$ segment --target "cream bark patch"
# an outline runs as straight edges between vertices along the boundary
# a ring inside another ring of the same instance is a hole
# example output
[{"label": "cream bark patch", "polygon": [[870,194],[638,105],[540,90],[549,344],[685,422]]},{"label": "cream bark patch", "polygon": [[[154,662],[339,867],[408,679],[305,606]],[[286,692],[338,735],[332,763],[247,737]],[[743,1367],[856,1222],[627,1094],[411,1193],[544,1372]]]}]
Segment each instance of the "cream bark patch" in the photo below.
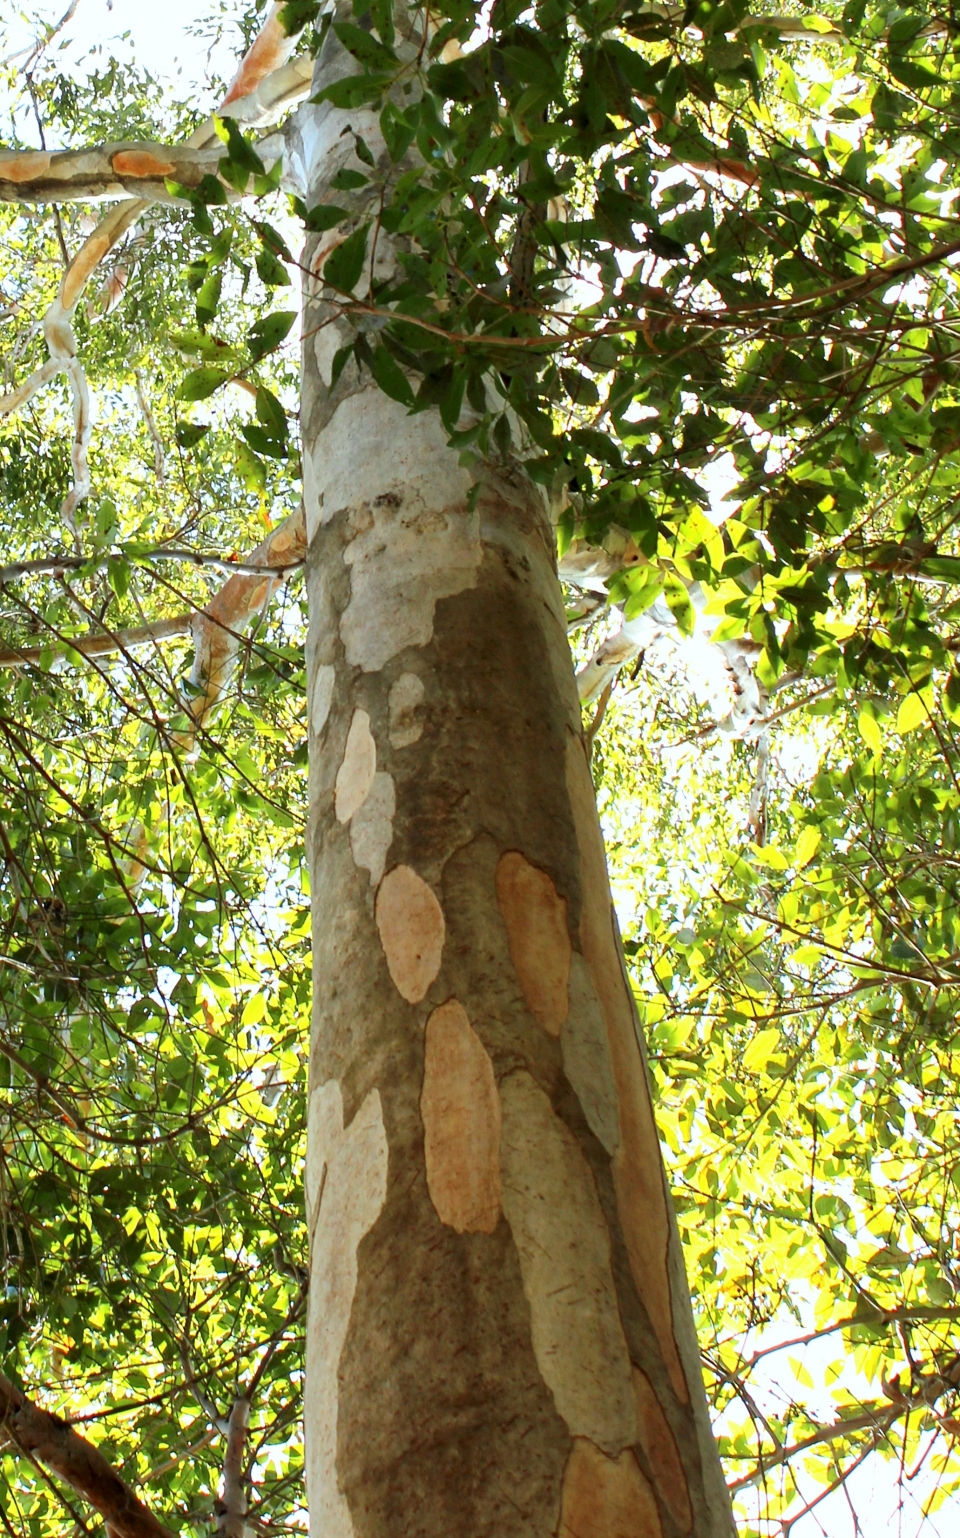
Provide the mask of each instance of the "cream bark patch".
[{"label": "cream bark patch", "polygon": [[491,1061],[459,1001],[451,1000],[432,1012],[426,1026],[424,1078],[420,1104],[425,1134],[425,1158],[428,1189],[440,1220],[460,1233],[492,1233],[499,1221],[501,1189],[499,1161],[500,1105]]},{"label": "cream bark patch", "polygon": [[620,1138],[616,1088],[613,1077],[603,1012],[586,963],[580,953],[574,953],[571,962],[569,991],[570,1009],[561,1031],[561,1043],[564,1071],[580,1102],[589,1126],[611,1156],[616,1153]]},{"label": "cream bark patch", "polygon": [[308,1122],[307,1193],[311,1270],[307,1331],[307,1366],[304,1411],[306,1438],[306,1474],[312,1531],[324,1538],[353,1538],[354,1528],[347,1501],[340,1490],[337,1476],[338,1368],[349,1325],[358,1276],[358,1246],[381,1212],[386,1197],[388,1152],[379,1092],[371,1089],[348,1127],[344,1127],[342,1094],[335,1080],[314,1089],[310,1097]]},{"label": "cream bark patch", "polygon": [[438,901],[430,887],[409,866],[399,865],[383,878],[377,893],[375,916],[390,975],[399,992],[411,1004],[423,999],[439,972],[445,935],[444,917]]},{"label": "cream bark patch", "polygon": [[310,720],[313,734],[319,736],[326,724],[332,703],[335,683],[335,668],[327,663],[318,667],[314,676],[311,697],[311,709]]},{"label": "cream bark patch", "polygon": [[674,1389],[681,1402],[689,1403],[689,1391],[675,1335],[668,1265],[670,1223],[660,1149],[646,1073],[638,1041],[633,1002],[625,974],[615,927],[605,859],[592,781],[581,741],[571,734],[567,747],[567,785],[581,858],[582,906],[580,933],[584,957],[603,1009],[619,1111],[620,1141],[613,1163],[618,1210],[634,1281],[657,1338]]},{"label": "cream bark patch", "polygon": [[609,1458],[589,1441],[576,1439],[564,1473],[558,1538],[662,1538],[662,1528],[654,1495],[632,1452],[626,1451],[616,1458]]},{"label": "cream bark patch", "polygon": [[425,693],[425,687],[421,678],[414,673],[404,672],[395,682],[390,689],[388,701],[389,721],[389,740],[393,748],[399,750],[418,741],[423,731],[423,722],[419,712]]},{"label": "cream bark patch", "polygon": [[351,597],[341,620],[340,633],[348,662],[367,671],[380,671],[391,658],[408,647],[424,647],[432,637],[436,602],[475,586],[482,556],[477,515],[460,508],[427,508],[405,489],[403,501],[388,493],[373,501],[370,526],[358,532],[343,554],[351,573]]},{"label": "cream bark patch", "polygon": [[575,1136],[556,1115],[546,1095],[526,1071],[518,1070],[501,1081],[502,1126],[501,1145],[502,1202],[518,1251],[524,1290],[530,1306],[532,1339],[538,1367],[571,1434],[588,1438],[609,1453],[617,1454],[637,1440],[636,1411],[627,1346],[620,1318],[611,1268],[610,1239],[592,1174]]},{"label": "cream bark patch", "polygon": [[357,708],[353,715],[347,737],[344,754],[337,776],[335,794],[335,810],[338,821],[346,825],[364,803],[372,787],[376,771],[376,746],[370,728],[370,718],[366,711]]},{"label": "cream bark patch", "polygon": [[385,868],[386,860],[393,837],[393,825],[396,808],[395,786],[391,775],[379,771],[374,777],[370,790],[363,804],[353,817],[350,824],[350,842],[354,861],[357,866],[367,870],[374,887],[379,883]]},{"label": "cream bark patch", "polygon": [[693,1515],[686,1478],[675,1438],[650,1381],[639,1368],[634,1367],[633,1374],[637,1405],[639,1440],[654,1479],[656,1490],[680,1533],[689,1535],[693,1526]]},{"label": "cream bark patch", "polygon": [[558,1036],[569,1009],[568,986],[572,948],[568,931],[566,900],[559,895],[549,875],[533,865],[519,852],[509,851],[500,858],[496,875],[497,898],[507,931],[511,958],[528,1007],[541,1026],[552,1036]]}]

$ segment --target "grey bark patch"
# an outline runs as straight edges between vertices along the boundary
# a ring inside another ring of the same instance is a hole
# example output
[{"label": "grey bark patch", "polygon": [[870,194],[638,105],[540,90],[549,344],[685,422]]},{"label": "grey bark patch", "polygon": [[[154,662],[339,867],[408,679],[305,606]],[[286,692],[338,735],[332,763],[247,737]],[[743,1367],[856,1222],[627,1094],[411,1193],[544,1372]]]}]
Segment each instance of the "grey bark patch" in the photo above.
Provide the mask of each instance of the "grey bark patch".
[{"label": "grey bark patch", "polygon": [[395,786],[392,777],[384,772],[377,772],[374,777],[370,789],[362,806],[353,816],[350,825],[350,840],[353,857],[357,866],[366,869],[374,886],[381,881],[393,836],[393,825],[396,808]]},{"label": "grey bark patch", "polygon": [[524,1288],[531,1308],[532,1336],[538,1364],[571,1435],[585,1437],[613,1457],[637,1441],[637,1421],[629,1354],[619,1314],[612,1272],[609,1235],[592,1174],[576,1137],[555,1113],[547,1096],[527,1072],[517,1071],[501,1082],[502,1123],[501,1151],[503,1208],[517,1245]]},{"label": "grey bark patch", "polygon": [[620,1136],[616,1089],[610,1060],[606,1026],[601,1005],[584,959],[578,952],[572,956],[569,987],[570,1011],[560,1033],[564,1071],[581,1104],[589,1126],[611,1156],[616,1152]]},{"label": "grey bark patch", "polygon": [[391,1124],[391,1192],[377,1226],[362,1243],[359,1281],[341,1367],[339,1476],[360,1538],[554,1538],[558,1521],[562,1476],[571,1441],[538,1370],[531,1346],[529,1314],[509,1227],[502,1220],[493,1233],[459,1235],[439,1222],[422,1177],[412,1176],[423,1155],[419,1144],[397,1149]]}]

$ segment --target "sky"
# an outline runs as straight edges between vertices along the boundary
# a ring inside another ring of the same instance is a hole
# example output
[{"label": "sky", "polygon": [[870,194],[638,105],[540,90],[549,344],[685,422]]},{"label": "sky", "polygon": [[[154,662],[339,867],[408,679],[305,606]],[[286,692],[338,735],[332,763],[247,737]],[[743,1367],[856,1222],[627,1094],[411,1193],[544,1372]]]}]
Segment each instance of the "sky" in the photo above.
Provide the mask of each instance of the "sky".
[{"label": "sky", "polygon": [[[195,97],[203,105],[215,105],[207,83],[212,75],[231,79],[240,53],[239,31],[230,21],[243,7],[226,0],[145,0],[78,0],[75,16],[53,45],[59,66],[80,80],[91,70],[101,67],[111,53],[121,61],[134,56],[159,81],[168,83],[171,97]],[[897,1466],[874,1459],[850,1480],[850,1503],[841,1492],[823,1501],[811,1515],[791,1529],[790,1538],[953,1538],[960,1529],[960,1502],[952,1502],[924,1524],[923,1507],[932,1486],[922,1473],[903,1496],[897,1486]],[[35,23],[21,15],[12,16],[12,0],[0,0],[0,60],[28,47],[39,32]],[[793,1383],[790,1370],[780,1355],[767,1359],[771,1367],[760,1391],[770,1407],[780,1402]],[[805,1359],[815,1379],[840,1353],[832,1339],[792,1354]],[[189,33],[210,12],[224,18],[223,39],[211,47],[207,29],[202,39]],[[31,17],[54,23],[66,12],[68,0],[28,7]],[[766,1332],[755,1348],[799,1333],[793,1321]],[[849,1377],[845,1380],[871,1399],[878,1393],[875,1385],[859,1384]],[[712,488],[717,504],[729,485],[722,473]],[[829,1402],[821,1407],[825,1417],[831,1414]],[[859,1529],[850,1511],[858,1513]]]},{"label": "sky", "polygon": [[[119,0],[78,0],[76,14],[51,46],[58,65],[78,77],[101,65],[112,54],[122,62],[134,57],[158,79],[167,81],[179,97],[201,93],[212,73],[231,79],[241,51],[239,30],[230,20],[243,9],[227,0],[223,4],[224,38],[211,48],[208,38],[191,36],[189,29],[222,9],[214,0]],[[54,24],[65,14],[70,0],[50,0],[24,6],[21,13],[11,17],[12,0],[0,0],[0,58],[4,59],[30,45],[39,32],[35,19]]]}]

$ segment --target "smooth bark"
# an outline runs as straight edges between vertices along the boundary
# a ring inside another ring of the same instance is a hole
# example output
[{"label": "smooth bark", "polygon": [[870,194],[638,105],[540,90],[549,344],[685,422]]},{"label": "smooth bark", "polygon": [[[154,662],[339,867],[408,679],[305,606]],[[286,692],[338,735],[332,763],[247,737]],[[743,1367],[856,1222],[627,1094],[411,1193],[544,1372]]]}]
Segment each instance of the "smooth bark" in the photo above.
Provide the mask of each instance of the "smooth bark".
[{"label": "smooth bark", "polygon": [[[311,1531],[332,1538],[730,1538],[733,1522],[709,1422],[688,1289],[664,1176],[635,1009],[620,950],[557,577],[554,534],[543,499],[515,458],[483,465],[470,481],[433,411],[411,417],[350,362],[331,389],[331,359],[350,333],[313,276],[305,294],[303,408],[307,557],[315,1001],[312,1033],[307,1195],[311,1264],[305,1421]],[[375,113],[303,108],[289,139],[316,202],[361,136],[376,157],[382,147]],[[351,68],[331,35],[319,60],[317,85]],[[315,276],[349,222],[308,246],[304,265]],[[388,272],[393,253],[380,232],[377,270]]]}]

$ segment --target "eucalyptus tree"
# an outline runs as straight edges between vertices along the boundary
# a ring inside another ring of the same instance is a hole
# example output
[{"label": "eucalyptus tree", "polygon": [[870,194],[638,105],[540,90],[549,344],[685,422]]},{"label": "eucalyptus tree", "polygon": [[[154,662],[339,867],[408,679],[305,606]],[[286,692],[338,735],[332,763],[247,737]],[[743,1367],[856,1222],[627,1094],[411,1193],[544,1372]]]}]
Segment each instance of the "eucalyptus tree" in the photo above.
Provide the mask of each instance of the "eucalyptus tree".
[{"label": "eucalyptus tree", "polygon": [[[182,687],[157,663],[137,680],[150,704],[142,724],[173,757],[172,794],[119,798],[105,835],[120,923],[141,923],[140,873],[176,868],[157,848],[184,836],[177,819],[216,804],[218,771],[211,721],[238,675],[242,632],[301,558],[305,565],[310,878],[314,976],[306,1209],[311,1251],[305,1410],[307,1488],[313,1521],[324,1533],[720,1534],[732,1531],[730,1507],[712,1437],[679,1238],[667,1193],[631,988],[619,949],[566,630],[610,602],[623,622],[583,664],[580,694],[606,693],[615,669],[664,635],[708,634],[728,680],[727,729],[756,736],[776,712],[771,696],[812,672],[826,695],[863,694],[863,738],[896,695],[904,729],[957,707],[950,610],[955,430],[954,21],[917,7],[750,13],[745,5],[515,4],[294,4],[270,11],[213,119],[193,128],[187,107],[150,102],[148,86],[116,113],[31,85],[40,125],[71,140],[58,149],[13,145],[0,160],[0,194],[17,209],[9,228],[23,251],[41,250],[22,207],[51,204],[66,269],[18,346],[28,359],[0,408],[29,414],[47,453],[39,392],[66,381],[73,438],[54,475],[59,526],[31,525],[5,583],[61,581],[38,636],[10,636],[11,661],[78,665],[192,628],[196,656]],[[133,478],[97,458],[88,372],[97,368],[117,404],[110,439],[136,396],[156,481],[134,509],[105,492]],[[168,561],[223,565],[236,530],[220,507],[242,487],[255,506],[286,512],[213,599],[163,576]],[[299,312],[270,307],[296,265],[303,280],[297,452],[284,350]],[[250,1396],[239,1390],[229,1419],[222,1521],[244,1525],[236,1473]],[[151,533],[173,447],[185,488],[181,518]],[[264,211],[281,186],[306,231],[302,257]],[[715,463],[738,479],[736,516],[707,517]],[[112,207],[70,256],[70,210],[95,198]],[[231,793],[266,799],[238,745],[231,723]],[[103,1136],[103,1113],[70,1102],[79,1140]],[[234,433],[226,395],[249,398],[255,416]],[[102,272],[101,328],[85,295]],[[148,1520],[101,1502],[110,1525]],[[261,130],[309,92],[280,132]],[[50,1098],[49,1073],[32,1065],[36,1094]],[[53,913],[45,892],[22,915]],[[39,255],[27,277],[51,284]]]}]

